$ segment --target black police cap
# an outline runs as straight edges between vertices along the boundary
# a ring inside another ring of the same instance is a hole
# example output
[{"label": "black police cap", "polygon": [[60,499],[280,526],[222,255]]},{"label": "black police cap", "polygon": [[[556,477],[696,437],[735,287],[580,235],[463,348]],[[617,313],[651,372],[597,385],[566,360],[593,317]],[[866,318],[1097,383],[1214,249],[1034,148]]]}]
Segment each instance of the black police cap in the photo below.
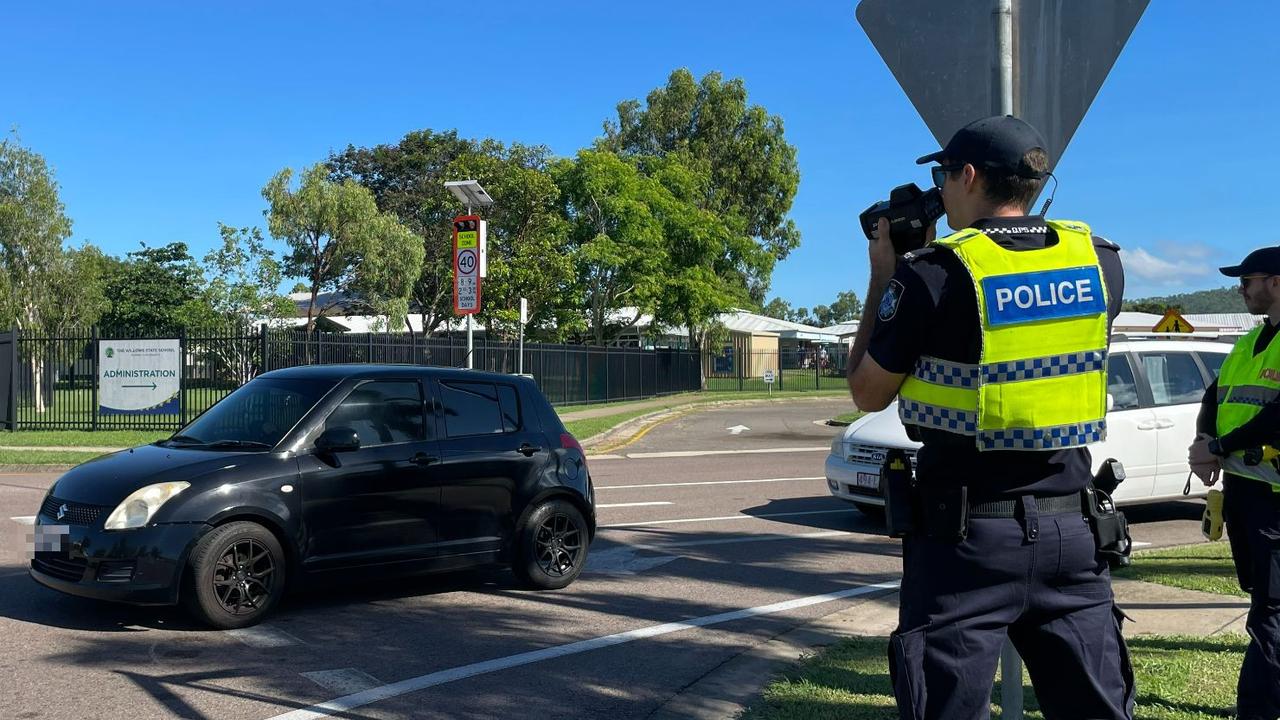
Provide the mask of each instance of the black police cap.
[{"label": "black police cap", "polygon": [[1023,166],[1023,157],[1033,149],[1045,150],[1046,146],[1044,139],[1036,129],[1024,121],[1012,116],[993,116],[975,121],[958,130],[943,150],[918,158],[917,164],[946,161],[950,163],[968,163],[980,168],[1007,172],[1012,174],[1035,179],[1044,178],[1048,173],[1031,171]]},{"label": "black police cap", "polygon": [[1233,266],[1221,267],[1220,272],[1229,277],[1240,277],[1246,275],[1262,274],[1267,275],[1280,275],[1280,246],[1259,249],[1252,252],[1238,265]]}]

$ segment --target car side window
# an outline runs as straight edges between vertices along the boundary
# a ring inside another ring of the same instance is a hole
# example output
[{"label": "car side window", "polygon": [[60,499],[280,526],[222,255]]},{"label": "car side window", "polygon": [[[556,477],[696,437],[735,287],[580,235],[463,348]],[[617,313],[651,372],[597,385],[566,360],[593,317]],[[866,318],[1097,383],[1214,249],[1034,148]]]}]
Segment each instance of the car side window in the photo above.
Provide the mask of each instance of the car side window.
[{"label": "car side window", "polygon": [[1206,389],[1198,366],[1190,352],[1146,352],[1140,356],[1143,369],[1151,389],[1155,406],[1159,406],[1200,402]]},{"label": "car side window", "polygon": [[1139,408],[1139,404],[1136,381],[1128,358],[1122,355],[1113,355],[1108,358],[1107,392],[1113,397],[1114,405],[1112,410],[1123,410]]},{"label": "car side window", "polygon": [[361,448],[422,440],[428,435],[423,413],[423,397],[420,384],[415,381],[375,381],[362,384],[350,393],[325,421],[325,430],[335,427],[348,427],[355,430],[360,439]]},{"label": "car side window", "polygon": [[504,432],[504,420],[497,390],[494,384],[488,383],[457,381],[440,381],[440,388],[447,435],[452,438],[465,436],[494,434]]},{"label": "car side window", "polygon": [[522,428],[520,403],[516,388],[508,385],[498,384],[497,389],[500,402],[504,432],[515,432]]},{"label": "car side window", "polygon": [[1220,369],[1227,356],[1227,353],[1199,352],[1198,355],[1205,368],[1209,370],[1215,379],[1219,376]]}]

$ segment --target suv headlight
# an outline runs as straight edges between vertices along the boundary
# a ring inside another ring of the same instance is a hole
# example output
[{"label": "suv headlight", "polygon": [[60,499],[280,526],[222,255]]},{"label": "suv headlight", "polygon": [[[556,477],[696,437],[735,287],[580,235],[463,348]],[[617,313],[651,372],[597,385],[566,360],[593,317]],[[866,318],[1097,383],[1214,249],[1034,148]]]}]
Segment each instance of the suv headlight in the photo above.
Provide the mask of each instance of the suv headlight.
[{"label": "suv headlight", "polygon": [[189,482],[179,481],[154,484],[142,488],[132,493],[116,507],[107,519],[104,528],[108,530],[120,530],[144,527],[160,507],[166,502],[190,486]]},{"label": "suv headlight", "polygon": [[831,444],[831,454],[839,457],[843,457],[843,445],[844,439],[842,434],[834,438]]}]

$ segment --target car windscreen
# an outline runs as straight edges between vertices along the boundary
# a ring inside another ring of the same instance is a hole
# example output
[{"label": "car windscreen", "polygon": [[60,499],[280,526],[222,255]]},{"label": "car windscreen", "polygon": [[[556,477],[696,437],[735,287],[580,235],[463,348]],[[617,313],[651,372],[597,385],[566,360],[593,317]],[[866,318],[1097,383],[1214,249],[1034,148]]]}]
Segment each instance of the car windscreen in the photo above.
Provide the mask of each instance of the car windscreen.
[{"label": "car windscreen", "polygon": [[226,448],[261,449],[274,447],[284,436],[335,385],[335,381],[310,379],[260,378],[251,381],[233,392],[182,429],[167,444],[173,447],[207,447],[213,445]]}]

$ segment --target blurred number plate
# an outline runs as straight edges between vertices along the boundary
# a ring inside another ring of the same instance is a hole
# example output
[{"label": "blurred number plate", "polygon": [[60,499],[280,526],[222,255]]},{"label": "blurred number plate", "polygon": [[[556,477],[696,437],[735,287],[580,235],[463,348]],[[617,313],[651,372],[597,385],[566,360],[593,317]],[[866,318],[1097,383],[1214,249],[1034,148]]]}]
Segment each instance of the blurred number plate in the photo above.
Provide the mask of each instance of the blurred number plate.
[{"label": "blurred number plate", "polygon": [[860,487],[875,489],[879,489],[879,475],[874,473],[858,472],[856,476],[856,485]]}]

